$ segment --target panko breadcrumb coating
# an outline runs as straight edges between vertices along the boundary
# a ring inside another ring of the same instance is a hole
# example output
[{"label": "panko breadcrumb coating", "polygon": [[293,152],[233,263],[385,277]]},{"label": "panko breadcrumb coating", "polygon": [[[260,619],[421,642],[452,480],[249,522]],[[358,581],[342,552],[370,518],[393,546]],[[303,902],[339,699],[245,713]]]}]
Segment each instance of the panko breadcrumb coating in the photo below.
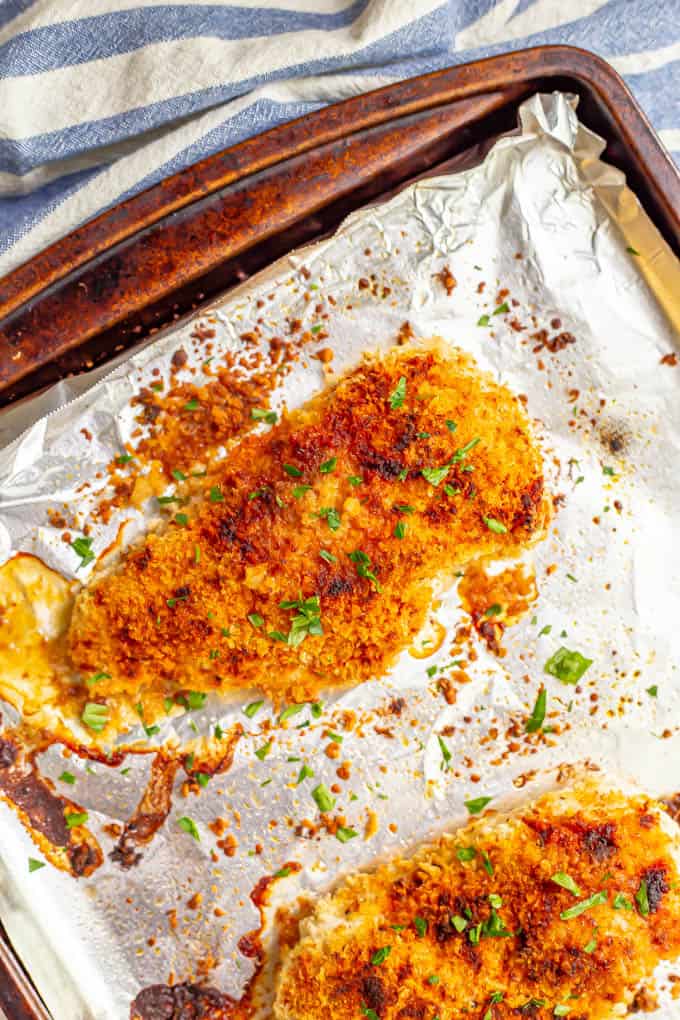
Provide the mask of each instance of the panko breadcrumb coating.
[{"label": "panko breadcrumb coating", "polygon": [[96,699],[123,692],[142,697],[145,690],[163,693],[258,688],[276,700],[305,701],[327,687],[353,685],[384,673],[423,625],[436,579],[451,576],[471,558],[513,553],[543,535],[548,515],[541,456],[520,401],[458,350],[434,342],[369,358],[331,387],[267,431],[246,437],[209,481],[202,500],[180,510],[168,528],[128,555],[116,571],[93,581],[77,598],[69,635],[71,661],[85,679],[97,673]]},{"label": "panko breadcrumb coating", "polygon": [[588,782],[569,791],[546,794],[527,808],[503,817],[483,819],[422,849],[412,858],[393,860],[373,872],[351,876],[301,924],[300,938],[283,959],[275,1001],[274,1020],[376,1020],[470,1020],[568,1017],[572,1020],[602,1020],[625,1015],[640,983],[651,976],[659,961],[676,959],[680,953],[680,892],[678,888],[678,830],[657,804],[642,795],[627,796]]}]

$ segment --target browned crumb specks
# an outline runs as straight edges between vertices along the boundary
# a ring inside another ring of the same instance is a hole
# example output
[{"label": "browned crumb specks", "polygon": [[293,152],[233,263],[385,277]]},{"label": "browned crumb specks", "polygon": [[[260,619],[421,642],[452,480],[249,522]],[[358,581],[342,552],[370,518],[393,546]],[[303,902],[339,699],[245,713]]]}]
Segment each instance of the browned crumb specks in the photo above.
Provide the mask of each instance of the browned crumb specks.
[{"label": "browned crumb specks", "polygon": [[247,436],[210,481],[200,504],[182,508],[164,533],[151,536],[116,572],[95,582],[78,597],[70,631],[72,663],[83,675],[102,674],[95,690],[99,700],[118,692],[203,690],[258,687],[276,699],[304,700],[326,686],[355,684],[383,673],[421,627],[431,600],[433,579],[476,557],[513,552],[541,535],[547,516],[541,457],[519,400],[478,370],[469,357],[441,346],[396,349],[386,357],[369,359],[334,386],[264,434]]},{"label": "browned crumb specks", "polygon": [[461,1020],[467,1016],[492,1018],[569,1016],[573,1020],[604,1020],[633,1002],[639,983],[650,977],[660,959],[675,959],[680,953],[680,898],[673,844],[658,807],[641,797],[629,798],[588,784],[569,792],[544,796],[528,809],[501,820],[477,823],[419,852],[413,859],[392,861],[371,874],[355,875],[317,906],[316,912],[302,923],[300,938],[284,961],[274,1009],[275,1020],[351,1020],[363,1016],[391,1020],[415,1017]]}]

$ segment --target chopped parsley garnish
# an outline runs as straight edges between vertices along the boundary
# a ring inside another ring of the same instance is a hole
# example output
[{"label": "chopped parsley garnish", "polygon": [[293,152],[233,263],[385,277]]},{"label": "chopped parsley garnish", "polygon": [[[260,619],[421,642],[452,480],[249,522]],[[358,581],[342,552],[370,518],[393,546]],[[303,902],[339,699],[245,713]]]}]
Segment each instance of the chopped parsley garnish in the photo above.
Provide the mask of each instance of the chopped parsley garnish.
[{"label": "chopped parsley garnish", "polygon": [[456,451],[451,459],[451,463],[460,463],[473,448],[481,441],[481,437],[476,437],[461,448]]},{"label": "chopped parsley garnish", "polygon": [[480,316],[477,322],[477,326],[488,326],[490,322],[490,317],[487,313]]},{"label": "chopped parsley garnish", "polygon": [[317,324],[311,327],[311,332],[312,334],[316,334],[320,332],[322,328],[322,324]]},{"label": "chopped parsley garnish", "polygon": [[359,476],[350,475],[347,479],[348,483],[353,487],[357,487],[363,483],[363,479]]},{"label": "chopped parsley garnish", "polygon": [[338,512],[335,508],[324,507],[318,512],[318,516],[322,519],[326,519],[326,520],[331,531],[337,531],[341,525],[341,518]]},{"label": "chopped parsley garnish", "polygon": [[306,778],[314,778],[314,772],[305,762],[299,771],[296,785],[300,785]]},{"label": "chopped parsley garnish", "polygon": [[73,812],[65,815],[66,827],[70,829],[86,824],[88,820],[88,812],[81,812],[77,813]]},{"label": "chopped parsley garnish", "polygon": [[482,863],[485,871],[491,876],[495,873],[490,859],[488,854],[485,850],[481,850],[480,854],[482,858]]},{"label": "chopped parsley garnish", "polygon": [[289,876],[292,872],[292,868],[286,865],[277,871],[273,876],[275,878],[284,878]]},{"label": "chopped parsley garnish", "polygon": [[575,896],[581,896],[581,890],[573,878],[564,872],[558,872],[551,876],[551,881],[570,892]]},{"label": "chopped parsley garnish", "polygon": [[650,912],[650,908],[648,898],[648,888],[646,879],[642,879],[635,895],[635,900],[638,906],[641,916],[647,916]]},{"label": "chopped parsley garnish", "polygon": [[321,783],[313,789],[311,794],[319,809],[323,813],[331,811],[334,807],[337,799],[333,797],[325,784]]},{"label": "chopped parsley garnish", "polygon": [[576,684],[592,664],[593,660],[587,658],[577,651],[570,650],[562,646],[545,662],[544,671],[553,676],[565,684]]},{"label": "chopped parsley garnish", "polygon": [[403,406],[406,394],[406,379],[403,375],[399,380],[395,388],[390,395],[389,401],[391,409],[394,410],[401,408]]},{"label": "chopped parsley garnish", "polygon": [[536,699],[530,718],[526,722],[525,727],[526,733],[531,733],[538,732],[543,725],[545,719],[547,702],[547,692],[545,688],[541,687]]},{"label": "chopped parsley garnish", "polygon": [[264,761],[270,752],[272,747],[272,742],[270,739],[268,742],[258,749],[255,750],[255,755],[259,760]]},{"label": "chopped parsley garnish", "polygon": [[45,862],[29,857],[28,860],[28,869],[29,873],[34,872],[44,867],[45,867]]},{"label": "chopped parsley garnish", "polygon": [[507,527],[501,522],[491,517],[485,517],[482,519],[489,530],[496,534],[503,534],[507,533]]},{"label": "chopped parsley garnish", "polygon": [[304,709],[305,705],[303,704],[298,704],[294,703],[286,707],[279,715],[279,724],[290,718],[300,713]]},{"label": "chopped parsley garnish", "polygon": [[178,825],[184,832],[192,836],[196,841],[200,841],[200,835],[197,827],[194,821],[190,817],[184,816],[178,819]]},{"label": "chopped parsley garnish", "polygon": [[635,249],[634,247],[629,245],[628,247],[627,245],[626,251],[631,254],[636,256],[640,256],[640,252]]},{"label": "chopped parsley garnish", "polygon": [[442,737],[439,734],[437,738],[442,756],[442,761],[440,767],[443,771],[447,771],[449,769],[452,758],[451,752]]},{"label": "chopped parsley garnish", "polygon": [[567,579],[574,583],[577,583],[577,578],[573,575],[569,573],[566,574]]},{"label": "chopped parsley garnish", "polygon": [[491,617],[501,615],[503,611],[503,607],[498,603],[494,603],[488,607],[485,611],[484,615],[487,617]]},{"label": "chopped parsley garnish", "polygon": [[288,475],[292,477],[299,477],[303,474],[302,470],[295,466],[291,464],[284,463],[283,468]]},{"label": "chopped parsley garnish", "polygon": [[457,423],[453,420],[447,419],[445,423],[448,430],[452,433],[456,431],[457,427]]},{"label": "chopped parsley garnish", "polygon": [[606,890],[601,890],[564,911],[560,915],[561,920],[569,920],[579,916],[588,910],[598,905],[606,904],[608,897]]},{"label": "chopped parsley garnish", "polygon": [[481,813],[493,798],[485,796],[481,796],[464,802],[469,814],[474,815]]},{"label": "chopped parsley garnish", "polygon": [[116,459],[119,464],[124,464],[129,463],[133,459],[133,455],[127,453],[118,455]]},{"label": "chopped parsley garnish", "polygon": [[197,398],[193,398],[187,402],[184,406],[184,410],[192,411],[196,410],[201,406]]},{"label": "chopped parsley garnish", "polygon": [[306,484],[301,484],[294,487],[292,491],[293,497],[296,499],[300,499],[306,492],[311,490],[313,486]]},{"label": "chopped parsley garnish", "polygon": [[495,909],[501,909],[503,902],[501,896],[495,893],[491,893],[488,897],[490,905]]},{"label": "chopped parsley garnish", "polygon": [[632,910],[633,908],[632,904],[628,898],[622,893],[617,893],[614,898],[613,903],[613,908],[616,910]]},{"label": "chopped parsley garnish", "polygon": [[222,727],[218,724],[216,724],[213,731],[215,739],[220,740],[223,738],[224,734]]},{"label": "chopped parsley garnish", "polygon": [[194,563],[200,563],[201,557],[201,551],[199,545],[196,544],[194,547]]},{"label": "chopped parsley garnish", "polygon": [[322,548],[319,552],[320,558],[324,559],[326,562],[333,563],[337,562],[337,557],[330,552]]},{"label": "chopped parsley garnish", "polygon": [[314,718],[320,718],[323,712],[323,703],[319,702],[315,702],[311,704],[311,713]]},{"label": "chopped parsley garnish", "polygon": [[562,1004],[557,1004],[554,1008],[553,1015],[557,1017],[562,1017],[566,1016],[570,1013],[571,1009],[568,1005]]},{"label": "chopped parsley garnish", "polygon": [[323,631],[320,618],[321,610],[318,596],[314,595],[306,599],[289,600],[279,603],[280,608],[286,610],[296,610],[296,615],[292,618],[289,634],[282,637],[290,647],[297,647],[310,635],[322,635]]},{"label": "chopped parsley garnish", "polygon": [[592,954],[597,947],[597,940],[594,935],[584,947],[584,952],[588,954]]},{"label": "chopped parsley garnish", "polygon": [[325,730],[324,735],[333,742],[338,744],[342,744],[344,739],[341,735],[330,730]]},{"label": "chopped parsley garnish", "polygon": [[653,685],[646,689],[646,693],[651,697],[657,698],[658,694],[658,685]]},{"label": "chopped parsley garnish", "polygon": [[73,774],[67,771],[63,771],[59,777],[58,776],[59,780],[68,784],[71,785],[75,784],[77,778]]},{"label": "chopped parsley garnish", "polygon": [[432,486],[437,487],[447,476],[450,470],[450,466],[449,464],[436,468],[423,468],[421,473],[425,480],[429,482]]},{"label": "chopped parsley garnish", "polygon": [[198,771],[193,774],[193,777],[196,781],[199,787],[203,788],[207,787],[211,777],[209,774],[202,772]]},{"label": "chopped parsley garnish", "polygon": [[503,302],[503,303],[496,307],[493,312],[493,315],[505,314],[510,310],[507,302]]},{"label": "chopped parsley garnish", "polygon": [[264,700],[259,700],[249,703],[243,710],[244,714],[249,718],[253,718],[264,704]]},{"label": "chopped parsley garnish", "polygon": [[167,599],[166,602],[167,606],[172,609],[180,602],[187,601],[189,596],[185,594],[186,595],[176,596]]},{"label": "chopped parsley garnish", "polygon": [[466,929],[468,924],[467,920],[459,915],[453,915],[450,919],[451,923],[454,927],[458,933],[462,933]]},{"label": "chopped parsley garnish", "polygon": [[101,732],[105,727],[108,721],[109,711],[108,706],[94,702],[87,702],[81,716],[83,724],[95,732]]},{"label": "chopped parsley garnish", "polygon": [[361,1003],[361,1008],[362,1014],[369,1020],[380,1020],[380,1018],[374,1009],[367,1007],[365,1003]]},{"label": "chopped parsley garnish", "polygon": [[262,627],[264,623],[264,618],[259,614],[255,612],[248,614],[247,619],[255,629]]},{"label": "chopped parsley garnish", "polygon": [[409,472],[409,468],[405,466],[399,473],[397,477],[399,481],[404,481],[407,479]]},{"label": "chopped parsley garnish", "polygon": [[381,592],[381,588],[376,575],[372,568],[370,558],[362,550],[356,550],[347,554],[348,558],[355,564],[357,575],[363,577],[372,582],[377,592]]},{"label": "chopped parsley garnish", "polygon": [[71,543],[71,547],[74,551],[82,560],[77,569],[87,565],[95,559],[95,556],[91,549],[93,538],[85,537],[78,537]]},{"label": "chopped parsley garnish", "polygon": [[423,937],[426,935],[428,926],[427,921],[421,917],[417,916],[413,919],[413,923],[419,937]]},{"label": "chopped parsley garnish", "polygon": [[448,496],[452,497],[460,494],[461,490],[454,487],[447,483],[444,486],[444,491]]},{"label": "chopped parsley garnish", "polygon": [[603,474],[609,476],[615,476],[615,469],[610,466],[603,466]]},{"label": "chopped parsley garnish", "polygon": [[544,636],[550,634],[552,629],[552,625],[545,625],[539,632],[538,637]]},{"label": "chopped parsley garnish", "polygon": [[209,499],[211,503],[216,503],[224,501],[224,496],[218,486],[211,486],[209,493]]},{"label": "chopped parsley garnish", "polygon": [[320,473],[326,474],[332,473],[335,469],[337,464],[337,457],[333,457],[328,460],[322,463],[319,468]]},{"label": "chopped parsley garnish", "polygon": [[438,984],[440,979],[438,975],[434,974],[430,975],[427,979],[428,984],[432,985],[436,985]]},{"label": "chopped parsley garnish", "polygon": [[387,958],[391,951],[391,945],[387,945],[377,950],[372,956],[370,961],[373,966],[380,966]]},{"label": "chopped parsley garnish", "polygon": [[92,686],[99,682],[103,679],[111,679],[111,674],[104,671],[98,672],[88,679],[86,681],[87,686]]},{"label": "chopped parsley garnish", "polygon": [[185,481],[188,476],[179,469],[173,469],[171,472],[172,476],[178,481]]},{"label": "chopped parsley garnish", "polygon": [[177,513],[174,518],[175,523],[176,523],[180,526],[184,527],[188,525],[189,519],[188,515],[184,513]]},{"label": "chopped parsley garnish", "polygon": [[353,838],[357,837],[358,833],[353,829],[349,827],[339,826],[335,833],[336,838],[342,843],[346,843]]},{"label": "chopped parsley garnish", "polygon": [[404,521],[399,521],[396,525],[394,529],[393,535],[400,540],[404,538],[406,530],[406,525]]},{"label": "chopped parsley garnish", "polygon": [[277,413],[274,411],[257,408],[253,408],[251,411],[251,418],[256,421],[263,421],[268,424],[272,425],[276,423],[277,419]]},{"label": "chopped parsley garnish", "polygon": [[457,859],[462,862],[468,862],[472,860],[477,856],[477,850],[473,847],[461,847],[456,850]]},{"label": "chopped parsley garnish", "polygon": [[203,707],[207,698],[207,694],[203,692],[193,691],[188,691],[186,695],[181,698],[182,702],[187,709],[192,710],[197,710]]}]

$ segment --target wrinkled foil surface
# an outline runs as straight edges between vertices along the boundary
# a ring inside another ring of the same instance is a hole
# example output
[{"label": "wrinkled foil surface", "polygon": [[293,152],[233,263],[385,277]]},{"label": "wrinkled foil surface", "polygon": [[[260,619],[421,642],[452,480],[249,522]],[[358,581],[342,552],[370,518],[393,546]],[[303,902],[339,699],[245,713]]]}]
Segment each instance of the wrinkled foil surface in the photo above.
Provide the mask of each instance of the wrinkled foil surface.
[{"label": "wrinkled foil surface", "polygon": [[[505,657],[493,656],[482,643],[454,705],[433,693],[428,668],[448,661],[450,640],[429,659],[404,654],[390,675],[326,700],[322,719],[303,712],[278,729],[271,754],[262,762],[255,755],[270,706],[248,720],[238,704],[213,698],[192,720],[202,733],[240,721],[246,729],[230,769],[197,796],[176,795],[170,816],[136,867],[125,872],[109,860],[89,879],[76,880],[49,867],[29,875],[26,860],[36,849],[12,811],[0,802],[0,918],[56,1020],[124,1020],[139,989],[154,983],[203,977],[214,987],[238,996],[254,967],[236,943],[260,922],[249,895],[260,878],[296,861],[303,871],[277,881],[277,903],[326,889],[337,876],[467,819],[464,800],[484,794],[497,806],[531,796],[562,763],[587,761],[659,795],[675,794],[680,774],[680,541],[680,368],[660,361],[679,346],[670,295],[680,293],[678,265],[617,170],[599,160],[604,143],[579,123],[571,96],[535,96],[522,106],[519,132],[499,140],[481,165],[462,173],[422,180],[381,205],[352,214],[334,236],[284,258],[197,317],[215,328],[214,354],[239,348],[241,334],[264,314],[263,341],[291,318],[314,322],[299,269],[337,302],[326,325],[336,374],[356,364],[362,352],[389,347],[406,319],[418,337],[440,336],[464,349],[515,393],[525,395],[545,452],[551,492],[564,496],[546,539],[527,554],[539,591],[531,611],[504,635]],[[3,416],[0,427],[0,547],[2,561],[21,551],[33,553],[69,578],[87,579],[46,514],[48,506],[81,500],[75,491],[121,452],[135,425],[129,400],[157,367],[167,379],[172,353],[187,342],[197,318],[178,324],[94,383],[86,376],[60,385]],[[283,819],[318,819],[309,781],[295,785],[302,759],[331,787],[338,762],[325,757],[323,733],[345,708],[355,710],[361,724],[343,736],[341,759],[353,764],[338,805],[361,837],[343,845],[330,834],[301,839]],[[150,757],[131,756],[127,772],[70,758],[77,796],[106,852],[112,844],[103,827],[130,818],[148,776]],[[556,353],[535,353],[503,316],[493,317],[495,294],[504,287],[517,302],[516,318],[539,329],[557,318],[577,341]],[[561,733],[515,753],[506,753],[509,722],[528,718],[542,682]],[[298,406],[325,385],[321,362],[303,356],[273,397],[272,406]],[[544,672],[545,661],[563,644],[594,660],[578,693]],[[145,514],[123,510],[92,530],[95,551],[112,542],[124,512],[136,520],[128,539],[145,528]],[[464,618],[456,590],[443,593],[436,617],[452,635]],[[217,852],[209,821],[228,816],[238,846],[233,857]],[[41,770],[56,780],[65,763],[58,747],[41,756]],[[387,301],[356,287],[358,279],[372,274],[391,291]],[[172,731],[190,740],[189,717],[170,721],[151,742],[161,744]],[[452,767],[444,770],[438,735],[449,726]],[[201,838],[194,841],[176,822],[183,814],[193,817]],[[395,698],[405,698],[406,710],[386,721],[381,712]],[[457,285],[449,296],[437,276],[447,265]],[[658,1020],[676,1015],[663,995]]]}]

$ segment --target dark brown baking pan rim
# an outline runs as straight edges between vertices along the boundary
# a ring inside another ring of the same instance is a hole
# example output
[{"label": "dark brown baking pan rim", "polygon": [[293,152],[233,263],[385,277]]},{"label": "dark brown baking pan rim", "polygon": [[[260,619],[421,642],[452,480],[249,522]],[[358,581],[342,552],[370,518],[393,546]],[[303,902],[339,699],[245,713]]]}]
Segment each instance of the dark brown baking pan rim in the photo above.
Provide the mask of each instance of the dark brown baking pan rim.
[{"label": "dark brown baking pan rim", "polygon": [[[328,206],[343,213],[342,197],[352,208],[379,195],[386,171],[393,170],[391,184],[405,183],[424,160],[436,165],[443,139],[463,137],[473,123],[481,129],[505,110],[504,131],[514,125],[506,119],[522,98],[539,89],[573,89],[581,94],[584,109],[597,110],[596,125],[608,139],[607,159],[623,166],[653,220],[676,251],[680,250],[680,177],[618,73],[602,59],[577,48],[557,46],[518,51],[410,79],[349,99],[273,129],[202,161],[95,218],[0,280],[0,405],[9,403],[69,374],[80,372],[131,346],[191,309],[206,296],[212,298],[241,278],[235,259],[250,250],[248,274],[315,236],[291,227]],[[333,229],[342,217],[326,217],[326,228]],[[196,280],[209,284],[200,293]],[[403,166],[401,178],[393,169]]]},{"label": "dark brown baking pan rim", "polygon": [[476,61],[398,82],[334,104],[253,137],[194,164],[85,223],[0,280],[0,318],[7,315],[25,301],[113,245],[191,203],[237,180],[322,144],[400,116],[421,111],[484,92],[503,90],[517,80],[527,84],[538,78],[573,75],[591,87],[609,107],[621,106],[617,112],[621,131],[642,166],[670,187],[658,196],[672,218],[678,219],[678,176],[676,168],[622,78],[605,60],[581,48],[557,45],[525,49]]}]

